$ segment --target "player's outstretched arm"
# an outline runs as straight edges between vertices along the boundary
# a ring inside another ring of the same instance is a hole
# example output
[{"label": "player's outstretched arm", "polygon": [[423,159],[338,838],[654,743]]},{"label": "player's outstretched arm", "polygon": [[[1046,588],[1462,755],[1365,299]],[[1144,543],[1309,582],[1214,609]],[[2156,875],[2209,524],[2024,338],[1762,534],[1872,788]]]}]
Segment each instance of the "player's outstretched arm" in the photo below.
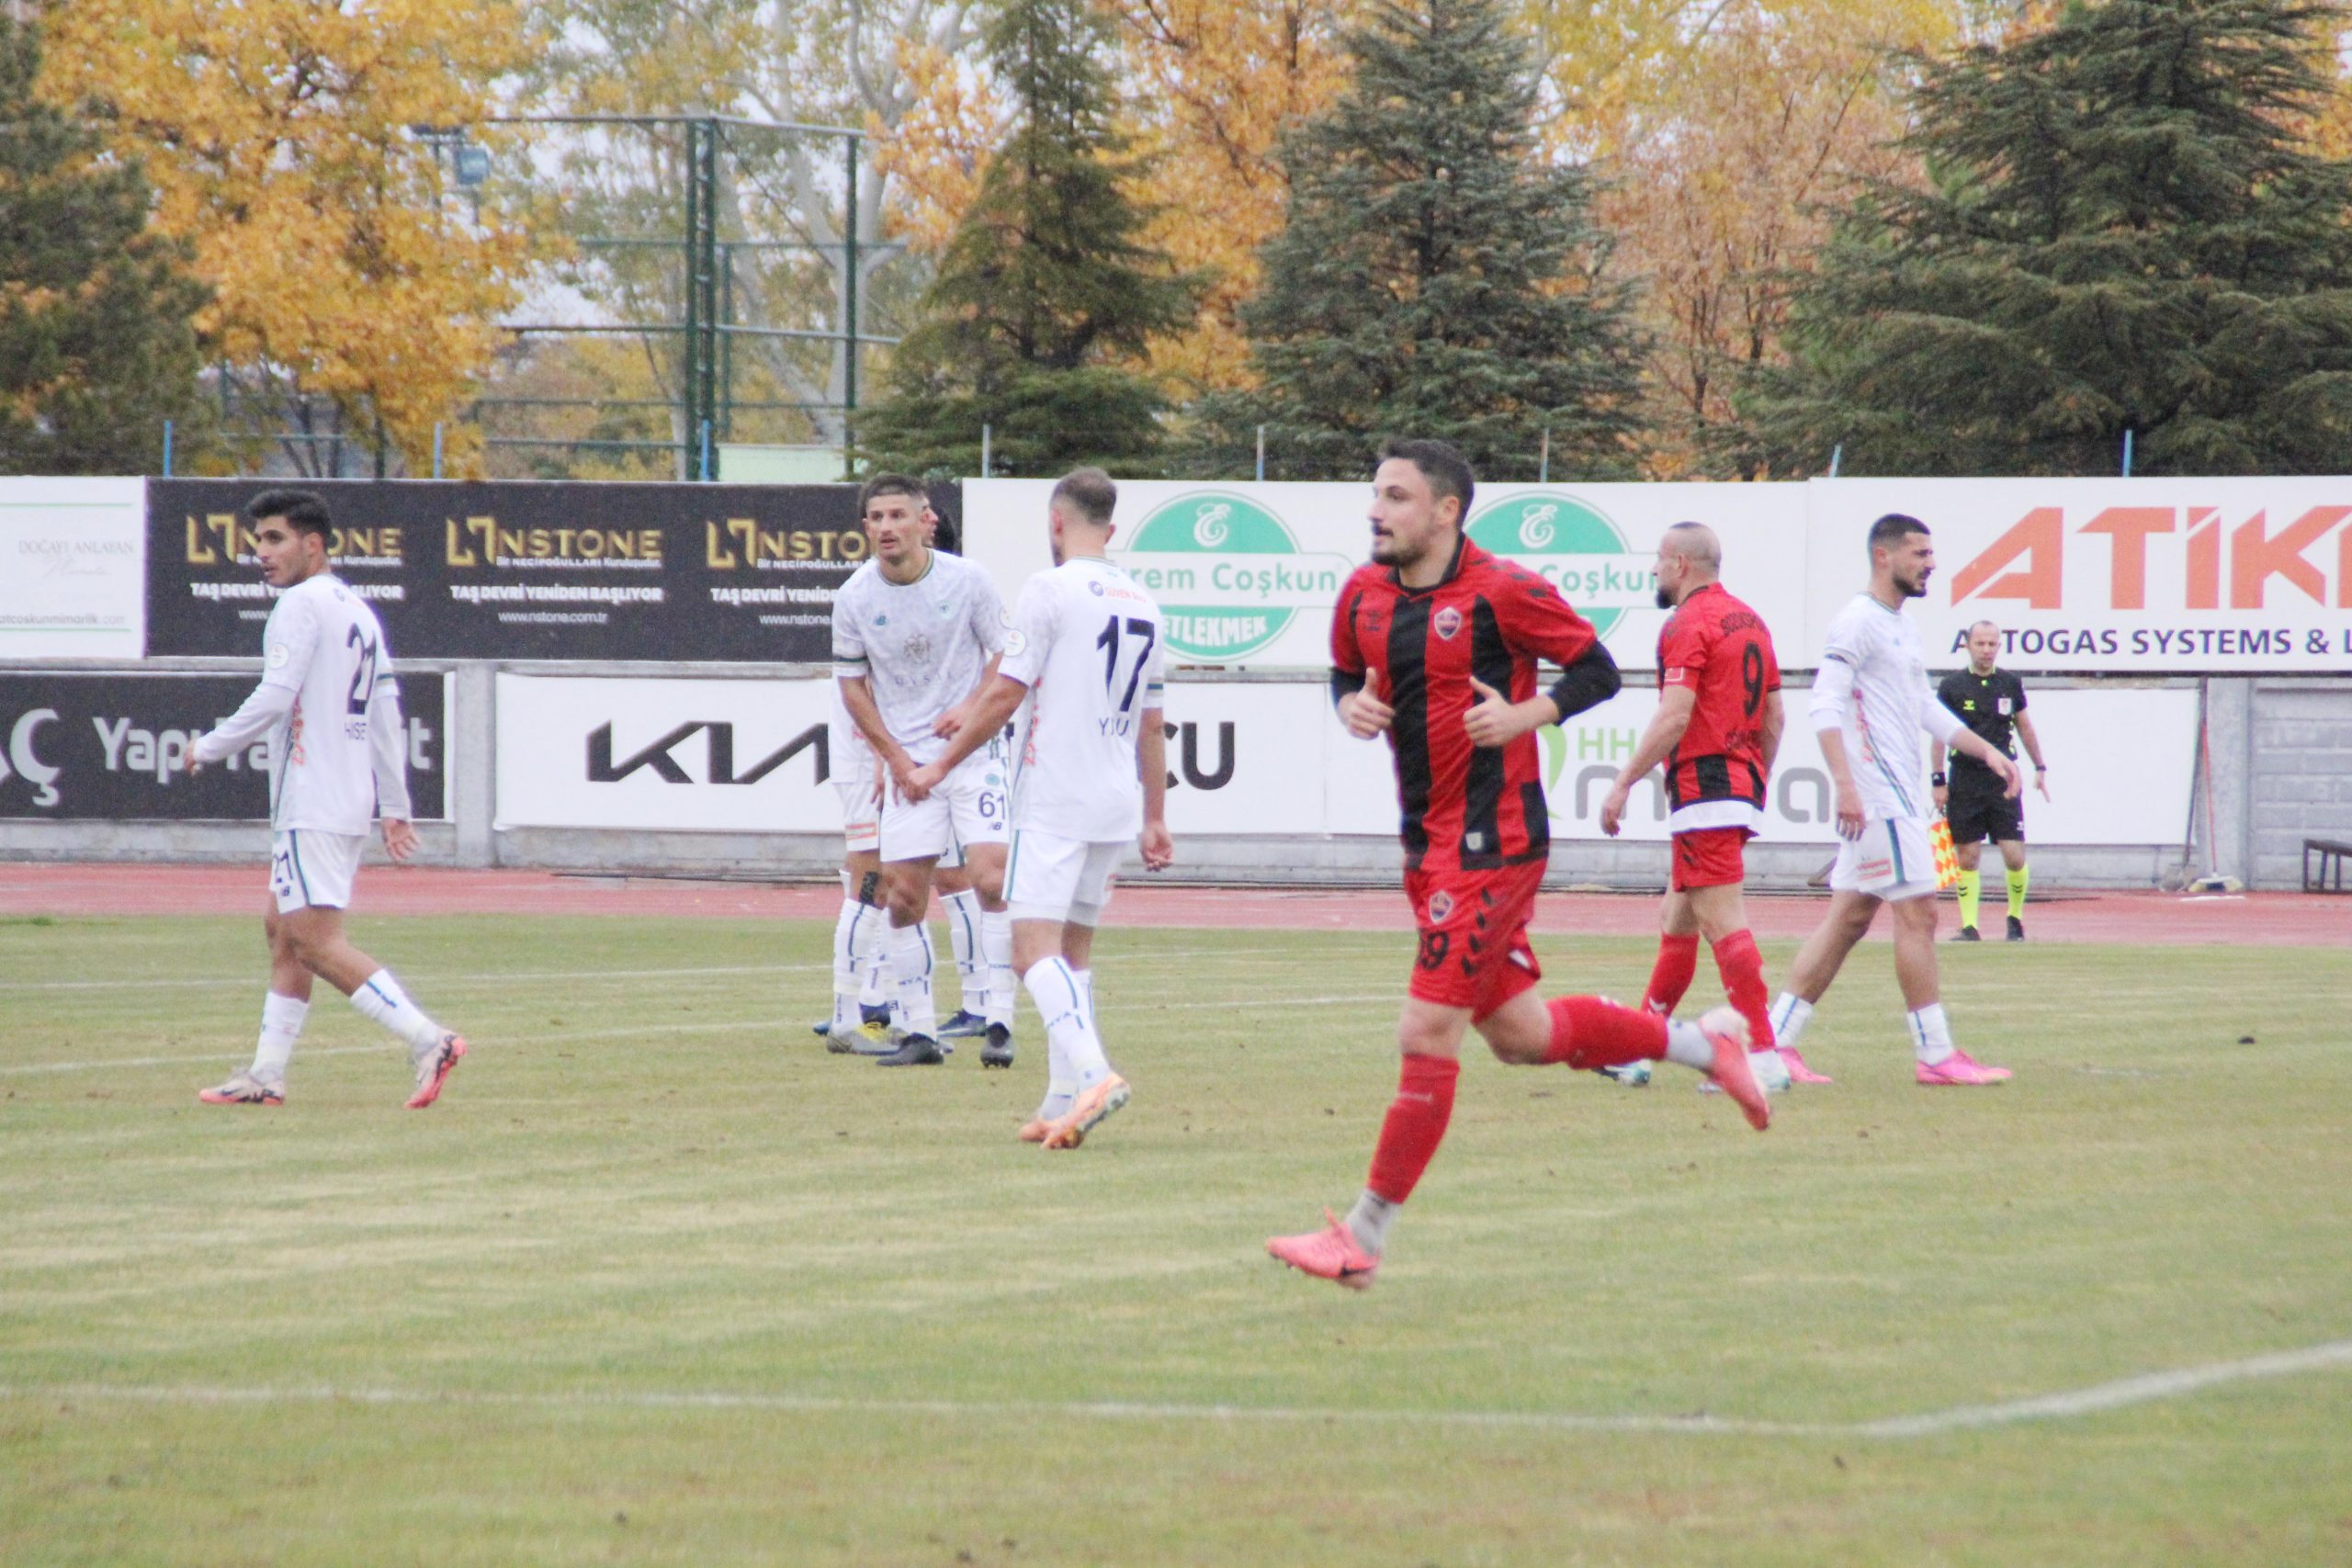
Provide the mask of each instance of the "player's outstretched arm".
[{"label": "player's outstretched arm", "polygon": [[1633,786],[1647,775],[1670,753],[1687,729],[1696,704],[1696,688],[1679,684],[1662,687],[1658,707],[1638,740],[1635,750],[1621,769],[1602,804],[1600,821],[1605,836],[1618,835]]},{"label": "player's outstretched arm", "polygon": [[[944,779],[955,768],[1005,727],[1027,694],[1027,686],[1011,676],[997,674],[989,685],[968,700],[968,712],[961,728],[949,739],[948,746],[938,759],[911,770],[910,780],[926,794]],[[922,799],[922,795],[910,795],[910,799]]]},{"label": "player's outstretched arm", "polygon": [[1153,707],[1142,710],[1139,718],[1137,765],[1143,795],[1143,823],[1138,847],[1148,871],[1165,869],[1173,861],[1172,839],[1164,818],[1168,779],[1164,709]]},{"label": "player's outstretched arm", "polygon": [[298,696],[298,686],[266,682],[258,685],[233,715],[190,744],[186,754],[186,769],[191,775],[263,738],[292,710]]}]

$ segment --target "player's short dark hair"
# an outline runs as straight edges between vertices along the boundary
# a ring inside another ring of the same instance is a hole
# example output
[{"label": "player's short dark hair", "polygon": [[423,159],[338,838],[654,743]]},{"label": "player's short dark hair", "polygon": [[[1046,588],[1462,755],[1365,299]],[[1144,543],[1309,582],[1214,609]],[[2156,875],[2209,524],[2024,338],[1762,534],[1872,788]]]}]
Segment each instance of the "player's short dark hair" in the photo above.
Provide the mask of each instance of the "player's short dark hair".
[{"label": "player's short dark hair", "polygon": [[1475,479],[1468,461],[1456,447],[1442,440],[1390,437],[1381,445],[1379,460],[1401,459],[1414,464],[1430,484],[1433,499],[1452,495],[1459,500],[1462,519],[1467,520],[1475,491]]},{"label": "player's short dark hair", "polygon": [[292,488],[272,488],[252,497],[244,510],[249,520],[256,525],[268,518],[281,518],[294,530],[316,534],[323,539],[332,534],[333,526],[328,510],[322,500],[314,492]]},{"label": "player's short dark hair", "polygon": [[1891,513],[1879,517],[1872,525],[1868,536],[1867,547],[1873,550],[1883,546],[1891,548],[1898,546],[1911,534],[1930,534],[1931,530],[1920,520],[1906,514]]},{"label": "player's short dark hair", "polygon": [[1101,468],[1088,467],[1073,470],[1056,484],[1050,497],[1050,504],[1066,504],[1087,523],[1096,526],[1107,526],[1112,523],[1117,498],[1116,486],[1108,474]]},{"label": "player's short dark hair", "polygon": [[902,473],[885,472],[872,476],[861,486],[857,499],[857,515],[863,521],[874,501],[883,496],[904,495],[928,505],[928,492],[920,480]]}]

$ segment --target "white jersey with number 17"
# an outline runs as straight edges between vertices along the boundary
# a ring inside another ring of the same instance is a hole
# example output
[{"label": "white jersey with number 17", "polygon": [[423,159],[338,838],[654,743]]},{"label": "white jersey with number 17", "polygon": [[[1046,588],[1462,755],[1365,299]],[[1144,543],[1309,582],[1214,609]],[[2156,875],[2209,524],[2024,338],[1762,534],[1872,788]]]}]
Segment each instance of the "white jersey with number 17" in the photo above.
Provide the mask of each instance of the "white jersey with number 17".
[{"label": "white jersey with number 17", "polygon": [[1100,558],[1080,557],[1029,578],[1019,598],[999,672],[1031,688],[1030,717],[1021,739],[1012,786],[1010,825],[1085,841],[1108,842],[1135,837],[1142,827],[1142,795],[1136,760],[1142,713],[1164,707],[1162,617],[1157,603],[1125,570]]}]

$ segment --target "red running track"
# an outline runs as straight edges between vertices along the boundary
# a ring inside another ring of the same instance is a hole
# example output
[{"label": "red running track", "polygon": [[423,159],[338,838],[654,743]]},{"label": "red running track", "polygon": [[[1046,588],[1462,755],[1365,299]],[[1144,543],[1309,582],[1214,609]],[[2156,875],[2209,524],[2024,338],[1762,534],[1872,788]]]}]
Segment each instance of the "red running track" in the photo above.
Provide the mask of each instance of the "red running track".
[{"label": "red running track", "polygon": [[[374,866],[362,873],[356,906],[362,914],[413,915],[492,913],[831,919],[841,894],[831,885],[782,886],[655,877]],[[2352,946],[2352,897],[2269,893],[2223,898],[2132,893],[2070,897],[2030,905],[2028,926],[2033,941],[2182,945]],[[264,905],[265,868],[260,865],[0,863],[0,916],[252,915]],[[1139,879],[1122,884],[1108,923],[1115,927],[1408,931],[1412,923],[1400,894],[1392,890],[1227,888],[1149,884]],[[1655,931],[1656,899],[1620,894],[1545,894],[1538,906],[1538,931],[1641,936]],[[1800,938],[1817,924],[1826,904],[1820,896],[1754,896],[1748,904],[1753,930],[1766,938]]]}]

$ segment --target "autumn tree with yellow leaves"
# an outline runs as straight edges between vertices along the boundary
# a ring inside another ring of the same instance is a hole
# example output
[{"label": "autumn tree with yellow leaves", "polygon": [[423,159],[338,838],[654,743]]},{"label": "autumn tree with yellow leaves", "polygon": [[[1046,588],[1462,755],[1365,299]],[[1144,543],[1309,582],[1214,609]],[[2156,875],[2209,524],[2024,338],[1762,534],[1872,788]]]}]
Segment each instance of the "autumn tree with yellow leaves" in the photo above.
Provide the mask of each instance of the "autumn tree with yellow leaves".
[{"label": "autumn tree with yellow leaves", "polygon": [[1894,51],[1945,47],[2007,7],[1967,0],[1536,0],[1530,12],[1552,50],[1547,75],[1558,110],[1554,145],[1591,162],[1605,182],[1600,217],[1617,238],[1616,274],[1639,286],[1642,319],[1657,347],[1645,367],[1645,468],[1653,478],[1755,477],[1751,468],[1713,460],[1719,435],[1736,420],[1728,388],[1742,367],[1777,361],[1790,288],[1826,237],[1832,214],[1860,182],[1917,178],[1913,157],[1894,145],[1906,127]]},{"label": "autumn tree with yellow leaves", "polygon": [[[115,149],[141,162],[156,193],[155,227],[191,248],[194,271],[214,292],[198,321],[236,386],[268,393],[277,420],[324,404],[375,450],[379,472],[397,451],[413,469],[430,460],[435,423],[456,420],[503,338],[496,323],[516,300],[533,253],[529,234],[515,218],[458,200],[446,148],[416,128],[477,127],[492,113],[492,84],[524,62],[525,23],[509,0],[68,0],[47,9],[44,96],[100,123]],[[476,462],[475,437],[461,426],[451,432],[450,458],[462,470]],[[319,445],[294,441],[286,449],[298,468],[315,468]]]}]

